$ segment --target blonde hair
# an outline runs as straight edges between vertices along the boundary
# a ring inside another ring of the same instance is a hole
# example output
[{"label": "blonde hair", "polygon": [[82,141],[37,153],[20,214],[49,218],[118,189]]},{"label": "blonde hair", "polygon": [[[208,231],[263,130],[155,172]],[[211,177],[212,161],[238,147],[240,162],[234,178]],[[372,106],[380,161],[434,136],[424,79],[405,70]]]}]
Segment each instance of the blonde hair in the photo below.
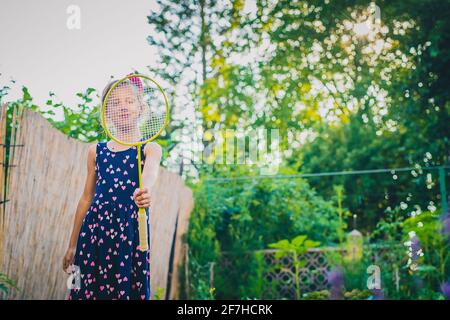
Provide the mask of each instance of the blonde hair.
[{"label": "blonde hair", "polygon": [[[119,81],[120,80],[113,80],[108,83],[103,90],[101,100],[101,102],[98,108],[98,118],[103,128],[102,115],[102,110],[106,97],[107,94],[113,85]],[[104,127],[102,131],[106,132]]]}]

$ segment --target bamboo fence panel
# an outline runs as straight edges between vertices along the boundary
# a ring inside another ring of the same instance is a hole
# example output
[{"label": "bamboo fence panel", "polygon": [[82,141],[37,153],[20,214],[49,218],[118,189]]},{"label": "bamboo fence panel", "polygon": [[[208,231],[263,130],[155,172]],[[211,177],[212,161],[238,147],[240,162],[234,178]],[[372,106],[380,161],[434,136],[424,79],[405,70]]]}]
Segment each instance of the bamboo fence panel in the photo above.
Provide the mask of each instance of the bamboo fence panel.
[{"label": "bamboo fence panel", "polygon": [[[5,179],[6,157],[6,104],[0,106],[0,141],[3,145],[0,149],[0,160],[1,164],[0,173],[0,253],[2,252],[3,237],[4,233],[3,234],[4,220],[4,207],[7,200],[6,196]],[[0,266],[2,261],[2,256],[0,255]]]},{"label": "bamboo fence panel", "polygon": [[[5,176],[6,156],[6,126],[6,104],[0,107],[0,143],[3,145],[0,149],[0,160],[1,164],[0,175],[0,202],[1,200],[0,207],[0,228],[3,227],[4,201],[6,201],[4,183]],[[1,244],[1,238],[0,240],[0,246]]]},{"label": "bamboo fence panel", "polygon": [[[3,234],[1,247],[0,271],[16,281],[19,291],[11,290],[9,294],[0,298],[11,299],[66,299],[69,292],[66,285],[68,275],[62,271],[62,261],[69,239],[77,204],[83,190],[86,174],[86,162],[88,143],[84,143],[68,137],[51,126],[47,120],[37,113],[27,109],[20,119],[16,142],[25,145],[15,151],[14,162],[17,166],[10,171],[10,201],[5,205]],[[163,299],[168,283],[168,273],[174,235],[182,232],[175,229],[178,215],[189,216],[190,211],[186,213],[186,208],[192,208],[192,191],[185,186],[181,177],[160,167],[158,180],[152,194],[152,199],[159,199],[152,202],[150,209],[150,258],[151,298],[153,299],[158,288],[162,288]],[[175,246],[174,256],[177,261],[184,259],[178,255],[184,254],[181,246]],[[184,225],[183,233],[187,230]]]},{"label": "bamboo fence panel", "polygon": [[[16,136],[18,123],[23,115],[23,107],[20,105],[14,104],[10,106],[11,121],[7,120],[8,114],[8,104],[4,103],[1,107],[0,116],[0,140],[2,144],[1,147],[1,164],[0,177],[1,181],[0,186],[1,195],[0,218],[0,254],[2,250],[4,234],[4,229],[3,231],[4,223],[6,202],[9,201],[8,196],[9,191],[8,188],[10,180],[10,175],[8,174],[14,165],[15,146]],[[3,255],[0,255],[0,266],[3,260]]]},{"label": "bamboo fence panel", "polygon": [[[184,198],[181,202],[182,205],[179,212],[178,217],[176,236],[175,245],[175,252],[180,254],[174,256],[173,267],[173,272],[171,285],[170,292],[170,299],[180,299],[180,282],[179,284],[180,275],[184,270],[185,257],[186,257],[188,253],[188,249],[186,241],[184,235],[187,235],[190,214],[194,206],[193,195],[192,191],[186,187],[183,189],[187,190],[179,195]],[[185,273],[185,277],[189,276]]]},{"label": "bamboo fence panel", "polygon": [[[165,283],[166,283],[169,275],[170,253],[174,245],[174,235],[179,231],[180,225],[175,231],[175,226],[177,226],[177,220],[181,212],[180,208],[189,207],[193,199],[191,190],[186,187],[178,175],[160,168],[158,183],[152,196],[153,199],[158,199],[158,201],[152,203],[153,207],[153,212],[172,212],[175,214],[165,215],[164,219],[150,219],[152,233],[151,236],[153,245],[155,244],[155,240],[158,239],[158,246],[162,247],[161,250],[150,249],[152,253],[150,260],[151,260],[150,267],[158,270],[158,276],[154,276],[152,286],[165,289],[160,293],[162,298],[167,295]],[[181,247],[175,247],[175,251],[177,259],[180,255],[184,254]],[[153,289],[153,294],[157,292]],[[176,282],[178,279],[173,278]]]}]

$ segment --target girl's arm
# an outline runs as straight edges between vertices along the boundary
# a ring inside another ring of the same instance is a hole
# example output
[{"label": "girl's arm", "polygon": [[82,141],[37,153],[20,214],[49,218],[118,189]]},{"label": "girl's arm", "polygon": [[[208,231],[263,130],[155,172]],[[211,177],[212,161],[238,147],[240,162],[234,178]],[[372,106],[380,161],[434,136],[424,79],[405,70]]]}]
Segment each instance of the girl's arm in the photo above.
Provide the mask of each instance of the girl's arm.
[{"label": "girl's arm", "polygon": [[73,227],[67,251],[65,256],[63,260],[63,270],[66,271],[70,264],[73,264],[73,258],[75,253],[78,237],[84,217],[85,217],[90,206],[94,195],[95,195],[95,185],[96,179],[95,175],[96,155],[96,144],[94,144],[89,146],[88,150],[87,161],[87,175],[85,184],[83,192],[77,206],[76,212],[75,214]]},{"label": "girl's arm", "polygon": [[155,184],[158,177],[159,167],[162,155],[162,149],[160,145],[154,142],[146,145],[144,149],[145,157],[145,162],[144,167],[142,173],[142,189],[136,189],[134,194],[134,198],[136,203],[138,207],[142,207],[146,208],[150,206],[150,191]]}]

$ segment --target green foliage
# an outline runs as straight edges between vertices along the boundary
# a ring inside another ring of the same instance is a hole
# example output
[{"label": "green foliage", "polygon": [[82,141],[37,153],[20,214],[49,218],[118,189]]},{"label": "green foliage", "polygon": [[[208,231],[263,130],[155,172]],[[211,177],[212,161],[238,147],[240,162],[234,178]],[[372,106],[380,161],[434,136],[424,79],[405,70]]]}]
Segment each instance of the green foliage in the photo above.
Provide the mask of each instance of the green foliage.
[{"label": "green foliage", "polygon": [[398,242],[403,240],[403,236],[402,232],[403,224],[405,219],[400,211],[398,207],[394,210],[386,210],[385,215],[377,224],[370,236],[372,241],[380,241],[393,243]]},{"label": "green foliage", "polygon": [[65,106],[61,103],[54,103],[52,94],[51,97],[47,102],[47,107],[50,107],[49,111],[43,112],[47,114],[54,115],[54,109],[62,109],[64,117],[63,121],[56,121],[49,117],[48,120],[54,127],[71,137],[83,141],[88,142],[96,140],[102,140],[106,139],[106,135],[100,123],[100,108],[93,104],[93,99],[92,95],[96,92],[94,88],[89,88],[84,92],[76,94],[81,100],[76,109],[72,109]]},{"label": "green foliage", "polygon": [[344,293],[344,299],[347,300],[367,300],[372,294],[373,293],[369,290],[362,290],[354,289],[350,291]]},{"label": "green foliage", "polygon": [[[300,165],[303,172],[315,172],[362,169],[414,167],[420,168],[413,174],[398,174],[396,181],[391,174],[332,177],[314,180],[310,183],[323,194],[331,194],[333,184],[343,183],[348,197],[343,204],[361,218],[361,229],[371,231],[382,215],[385,208],[397,206],[403,200],[410,206],[426,207],[430,201],[440,203],[438,185],[434,184],[429,189],[426,183],[426,172],[419,169],[424,166],[448,164],[450,105],[447,88],[450,80],[448,64],[449,38],[445,29],[449,27],[449,21],[445,16],[450,10],[449,3],[436,0],[424,2],[416,1],[393,1],[377,3],[382,9],[382,23],[390,30],[384,34],[376,34],[374,38],[380,36],[383,41],[393,41],[394,46],[382,50],[379,54],[364,54],[359,50],[371,40],[363,39],[351,39],[352,48],[343,53],[341,48],[327,48],[320,57],[329,56],[337,60],[355,57],[352,61],[357,62],[360,56],[360,67],[372,74],[360,74],[349,90],[333,92],[334,99],[345,104],[352,100],[351,96],[358,99],[358,106],[351,111],[347,108],[343,108],[340,121],[313,124],[315,139],[310,141],[300,150],[294,152],[290,163]],[[353,64],[323,64],[319,61],[317,72],[323,75],[327,69],[333,74],[342,72],[346,75],[352,75]],[[369,85],[385,90],[387,107],[386,112],[379,114],[379,106],[368,90]],[[403,19],[413,21],[415,27],[407,28],[400,33],[394,32],[396,21]],[[285,50],[283,62],[291,56],[296,55],[297,50]],[[326,7],[322,14],[327,24],[332,16]],[[394,75],[384,79],[377,78],[387,72]],[[327,26],[325,36],[333,32]],[[399,64],[396,55],[404,60]],[[280,24],[279,31],[283,35],[283,28]],[[336,14],[343,12],[337,9]]]},{"label": "green foliage", "polygon": [[[366,300],[370,298],[372,294],[370,290],[364,289],[366,290],[353,289],[353,290],[345,292],[344,293],[344,300]],[[320,291],[316,291],[304,294],[303,297],[304,300],[328,300],[330,297],[330,292],[327,290],[322,290]]]},{"label": "green foliage", "polygon": [[[325,198],[332,197],[334,185],[343,185],[345,197],[342,205],[358,216],[358,229],[370,232],[384,215],[384,209],[397,207],[402,201],[425,208],[431,200],[439,204],[437,184],[428,189],[426,172],[419,169],[424,166],[446,165],[449,147],[450,104],[448,99],[449,75],[448,67],[449,21],[446,16],[450,9],[449,3],[438,0],[425,1],[383,1],[376,4],[381,7],[382,17],[380,24],[374,24],[368,35],[358,35],[354,25],[371,17],[367,1],[309,2],[282,0],[272,5],[266,0],[256,2],[256,10],[248,15],[239,1],[220,3],[199,0],[192,2],[159,0],[159,10],[150,13],[148,21],[156,31],[149,38],[149,43],[159,49],[159,60],[155,71],[172,83],[174,88],[183,80],[183,74],[196,74],[186,80],[189,96],[202,129],[252,129],[260,127],[280,129],[286,166],[303,173],[316,173],[345,170],[414,167],[419,168],[413,173],[369,175],[310,178],[310,184]],[[228,167],[222,170],[225,176],[233,175]],[[214,174],[221,170],[220,166],[211,166]]]},{"label": "green foliage", "polygon": [[[190,270],[191,294],[196,297],[206,290],[210,274],[208,267],[210,262],[217,261],[214,276],[214,285],[217,289],[217,297],[258,297],[262,289],[262,275],[267,269],[261,255],[246,254],[250,251],[255,251],[266,248],[272,243],[279,241],[281,234],[285,238],[291,239],[302,233],[310,239],[298,237],[292,244],[298,250],[317,245],[319,241],[326,244],[337,242],[338,236],[339,215],[333,202],[322,199],[301,179],[274,182],[269,179],[256,179],[241,181],[203,181],[193,186],[195,193],[195,206],[191,216],[188,240],[190,255]],[[232,270],[221,268],[220,252],[224,252],[240,258],[233,260],[234,265]]]},{"label": "green foliage", "polygon": [[13,110],[14,107],[20,107],[24,109],[29,109],[39,113],[44,117],[57,129],[68,136],[72,138],[87,142],[93,141],[101,139],[105,139],[106,136],[100,123],[99,107],[93,103],[93,95],[96,89],[88,88],[85,92],[76,94],[81,100],[78,104],[76,109],[70,108],[60,102],[55,102],[56,97],[54,93],[49,93],[50,97],[47,101],[45,106],[39,106],[33,103],[33,99],[27,87],[22,87],[22,98],[8,103],[8,110]]},{"label": "green foliage", "polygon": [[209,296],[209,291],[210,267],[210,263],[218,260],[220,251],[218,242],[216,236],[215,224],[219,217],[209,214],[207,210],[207,202],[206,195],[204,191],[204,183],[197,184],[194,190],[195,200],[195,207],[191,215],[189,225],[190,223],[189,232],[186,240],[189,246],[189,266],[190,276],[189,278],[190,288],[186,288],[189,292],[189,297],[193,299],[207,299]]},{"label": "green foliage", "polygon": [[264,255],[262,251],[255,251],[253,254],[252,265],[250,265],[248,269],[251,271],[248,277],[248,281],[243,287],[241,284],[240,296],[255,297],[263,297],[263,292],[265,285],[264,274],[267,270],[267,265],[264,260]]},{"label": "green foliage", "polygon": [[240,299],[254,297],[260,300],[268,286],[265,279],[265,274],[270,268],[264,260],[264,256],[262,251],[254,251],[252,252],[236,253],[230,252],[219,259],[214,279],[214,285],[217,289],[217,299]]},{"label": "green foliage", "polygon": [[408,234],[413,231],[419,239],[420,246],[424,254],[422,262],[417,271],[417,276],[425,280],[430,285],[436,288],[445,281],[447,281],[450,273],[450,242],[448,236],[442,233],[442,223],[437,212],[432,212],[426,211],[407,219],[403,222],[404,240],[408,240]]},{"label": "green foliage", "polygon": [[303,294],[302,298],[305,300],[328,300],[330,295],[330,292],[327,290],[319,290],[321,291],[316,291]]},{"label": "green foliage", "polygon": [[[300,273],[301,269],[305,267],[307,262],[304,256],[303,256],[309,249],[314,248],[320,245],[320,242],[310,240],[304,235],[299,235],[290,240],[284,239],[274,243],[267,245],[271,248],[278,249],[278,250],[275,254],[275,258],[280,259],[288,255],[293,257],[294,277],[296,291],[296,295],[297,299],[300,299],[301,295],[300,285],[301,287]],[[275,265],[274,268],[282,268],[282,266]]]},{"label": "green foliage", "polygon": [[159,287],[158,286],[157,291],[154,296],[154,300],[162,300],[163,298],[164,288]]},{"label": "green foliage", "polygon": [[220,182],[216,183],[210,182],[205,192],[208,198],[207,205],[208,213],[214,217],[218,217],[217,232],[218,238],[221,243],[222,250],[237,250],[238,246],[254,250],[266,247],[268,243],[275,242],[280,235],[289,238],[299,234],[303,234],[314,240],[320,241],[324,243],[330,243],[337,241],[338,215],[336,208],[331,201],[326,201],[316,195],[315,191],[311,189],[305,181],[300,179],[283,181],[273,181],[262,179],[250,180],[252,181],[234,182],[232,185]]},{"label": "green foliage", "polygon": [[[338,252],[331,252],[327,255],[327,259],[331,265],[338,265],[342,267],[344,274],[345,291],[351,291],[356,290],[363,291],[367,289],[367,268],[372,265],[380,267],[381,285],[384,296],[389,299],[442,299],[442,293],[440,293],[440,285],[448,279],[449,269],[449,244],[448,237],[442,234],[442,224],[437,212],[432,213],[428,211],[422,212],[414,217],[404,218],[394,210],[389,212],[386,217],[379,222],[371,237],[372,241],[377,241],[377,244],[364,244],[363,259],[355,263],[345,260]],[[420,247],[424,253],[424,257],[419,262],[417,270],[412,271],[407,267],[408,255],[408,249],[403,243],[410,239],[408,234],[413,231],[419,239]]]},{"label": "green foliage", "polygon": [[12,289],[14,289],[19,290],[19,289],[16,285],[16,281],[7,277],[8,276],[0,272],[0,292],[4,294],[8,294],[8,292]]},{"label": "green foliage", "polygon": [[[274,256],[279,259],[288,254],[292,254],[293,253],[297,255],[301,255],[305,253],[309,249],[319,246],[320,242],[307,239],[307,236],[299,235],[294,238],[290,241],[286,239],[281,240],[277,242],[268,244],[269,248],[279,249]],[[303,261],[300,265],[300,268],[304,266]]]}]

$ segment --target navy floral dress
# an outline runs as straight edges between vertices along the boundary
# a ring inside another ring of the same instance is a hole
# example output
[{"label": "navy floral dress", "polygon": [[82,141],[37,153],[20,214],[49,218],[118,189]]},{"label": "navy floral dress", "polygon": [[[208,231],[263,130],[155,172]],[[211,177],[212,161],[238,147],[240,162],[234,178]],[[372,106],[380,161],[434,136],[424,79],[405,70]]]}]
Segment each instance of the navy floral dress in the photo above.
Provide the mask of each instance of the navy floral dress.
[{"label": "navy floral dress", "polygon": [[[150,300],[150,251],[143,252],[139,250],[138,220],[138,207],[135,203],[132,196],[135,189],[139,187],[137,162],[137,147],[133,146],[125,150],[113,152],[107,147],[106,142],[98,142],[96,148],[96,191],[90,207],[83,221],[77,243],[74,265],[79,268],[78,287],[71,288],[68,300],[90,299],[97,300],[114,299],[131,300]],[[140,145],[142,170],[145,159],[144,145]],[[149,210],[146,208],[147,222],[149,218]],[[150,245],[150,230],[148,229],[148,240]]]}]

